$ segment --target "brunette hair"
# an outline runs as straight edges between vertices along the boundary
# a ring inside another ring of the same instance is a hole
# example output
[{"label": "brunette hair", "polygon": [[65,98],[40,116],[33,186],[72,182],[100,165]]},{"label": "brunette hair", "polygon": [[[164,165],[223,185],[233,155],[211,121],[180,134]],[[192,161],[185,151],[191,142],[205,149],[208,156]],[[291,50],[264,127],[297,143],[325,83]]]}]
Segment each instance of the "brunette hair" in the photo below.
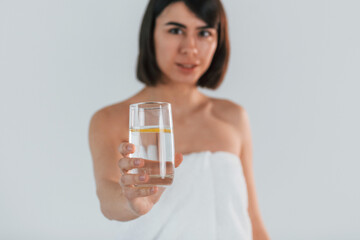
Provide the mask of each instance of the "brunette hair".
[{"label": "brunette hair", "polygon": [[150,0],[146,9],[142,22],[140,30],[139,47],[139,53],[137,65],[137,76],[138,80],[144,83],[148,86],[155,86],[161,78],[161,71],[158,66],[156,60],[154,48],[154,36],[155,20],[168,5],[175,2],[184,2],[189,9],[198,17],[207,23],[208,25],[217,28],[218,40],[217,47],[210,66],[206,72],[201,76],[197,83],[197,86],[213,89],[218,88],[223,80],[228,65],[230,48],[226,15],[224,9],[220,0]]}]

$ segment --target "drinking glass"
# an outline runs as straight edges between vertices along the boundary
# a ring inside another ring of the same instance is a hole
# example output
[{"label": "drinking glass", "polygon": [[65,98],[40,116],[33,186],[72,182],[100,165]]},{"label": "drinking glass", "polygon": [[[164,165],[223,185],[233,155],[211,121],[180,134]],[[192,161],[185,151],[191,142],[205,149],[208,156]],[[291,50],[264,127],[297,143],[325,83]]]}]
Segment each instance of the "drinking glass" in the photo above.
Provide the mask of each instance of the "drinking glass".
[{"label": "drinking glass", "polygon": [[129,171],[129,173],[138,174],[143,174],[145,173],[149,175],[149,181],[143,184],[138,184],[135,186],[151,186],[156,185],[165,187],[172,184],[174,176],[174,143],[171,104],[164,102],[144,102],[140,103],[131,104],[129,110],[129,142],[135,145],[135,152],[129,156],[132,158],[142,158],[146,160],[144,168],[133,169]]}]

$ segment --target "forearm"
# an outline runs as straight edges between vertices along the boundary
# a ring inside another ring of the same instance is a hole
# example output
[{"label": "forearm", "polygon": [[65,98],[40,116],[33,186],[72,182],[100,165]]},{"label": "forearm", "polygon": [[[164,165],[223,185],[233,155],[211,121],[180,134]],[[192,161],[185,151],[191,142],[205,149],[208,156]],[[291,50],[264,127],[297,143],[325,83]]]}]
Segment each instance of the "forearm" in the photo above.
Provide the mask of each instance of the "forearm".
[{"label": "forearm", "polygon": [[253,217],[251,220],[252,225],[253,239],[254,240],[270,240],[270,237],[266,230],[264,225],[261,219],[257,218],[258,217]]},{"label": "forearm", "polygon": [[118,183],[110,181],[105,181],[97,186],[97,195],[100,201],[101,210],[104,216],[110,220],[125,221],[129,221],[140,217],[134,213],[129,207],[127,198],[122,195],[121,187]]},{"label": "forearm", "polygon": [[253,180],[248,182],[249,210],[249,215],[251,220],[253,232],[253,240],[270,240],[270,238],[267,232],[263,221],[261,215],[260,211],[259,206],[255,192],[255,185]]}]

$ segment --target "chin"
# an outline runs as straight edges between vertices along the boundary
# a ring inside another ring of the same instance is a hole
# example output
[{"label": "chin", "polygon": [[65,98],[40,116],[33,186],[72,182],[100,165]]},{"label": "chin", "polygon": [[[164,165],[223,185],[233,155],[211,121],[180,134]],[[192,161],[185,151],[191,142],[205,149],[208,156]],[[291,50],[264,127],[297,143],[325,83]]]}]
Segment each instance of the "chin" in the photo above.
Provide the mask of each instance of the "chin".
[{"label": "chin", "polygon": [[181,80],[171,80],[171,83],[177,84],[190,85],[196,85],[197,81],[197,79],[188,80],[188,81],[183,79]]},{"label": "chin", "polygon": [[167,83],[177,84],[192,85],[196,85],[197,82],[199,78],[192,77],[186,76],[188,77],[181,76],[179,76],[175,78],[168,78]]}]

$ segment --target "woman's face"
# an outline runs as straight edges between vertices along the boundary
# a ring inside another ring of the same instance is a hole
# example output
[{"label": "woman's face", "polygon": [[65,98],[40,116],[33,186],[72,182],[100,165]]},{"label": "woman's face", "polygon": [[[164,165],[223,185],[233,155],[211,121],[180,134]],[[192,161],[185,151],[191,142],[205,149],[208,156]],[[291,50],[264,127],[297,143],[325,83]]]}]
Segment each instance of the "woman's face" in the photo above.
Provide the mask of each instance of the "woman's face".
[{"label": "woman's face", "polygon": [[207,25],[204,21],[200,19],[182,2],[175,2],[166,7],[161,14],[157,17],[154,32],[154,39],[155,51],[157,63],[163,75],[164,82],[179,83],[185,83],[194,85],[197,81],[206,71],[210,65],[217,46],[217,30]]}]

